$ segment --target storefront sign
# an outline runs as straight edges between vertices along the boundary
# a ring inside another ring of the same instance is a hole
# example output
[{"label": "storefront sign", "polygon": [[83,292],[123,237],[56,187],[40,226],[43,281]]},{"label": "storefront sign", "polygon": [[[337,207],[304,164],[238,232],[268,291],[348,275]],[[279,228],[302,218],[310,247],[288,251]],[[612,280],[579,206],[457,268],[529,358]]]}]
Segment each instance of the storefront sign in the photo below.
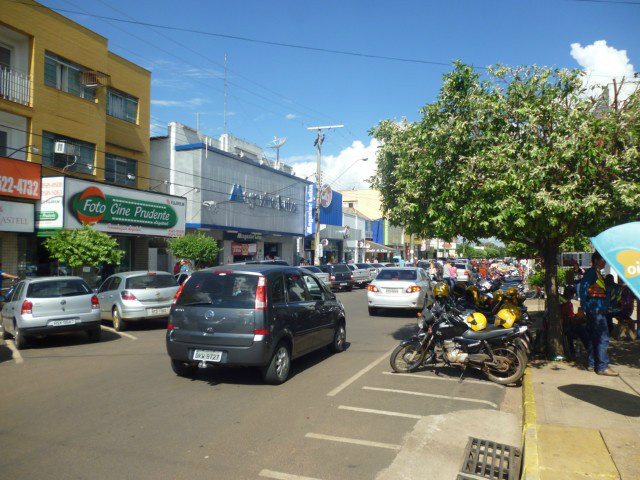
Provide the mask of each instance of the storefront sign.
[{"label": "storefront sign", "polygon": [[21,160],[0,157],[0,195],[22,198],[33,199],[40,199],[41,165]]},{"label": "storefront sign", "polygon": [[320,203],[323,208],[327,208],[331,205],[333,196],[333,193],[331,188],[328,184],[324,184],[322,187],[320,195]]},{"label": "storefront sign", "polygon": [[235,233],[231,232],[224,232],[223,237],[224,240],[242,240],[249,241],[253,240],[253,241],[262,239],[262,233],[249,233],[239,232]]},{"label": "storefront sign", "polygon": [[176,237],[185,235],[186,198],[169,196],[67,178],[65,188],[65,207],[67,211],[64,221],[65,228],[75,228],[83,224],[94,224],[98,230],[111,233],[121,233]]},{"label": "storefront sign", "polygon": [[313,235],[315,232],[315,206],[316,202],[315,195],[315,184],[310,184],[306,186],[305,195],[305,235]]},{"label": "storefront sign", "polygon": [[64,177],[46,177],[42,179],[42,193],[41,200],[36,205],[36,230],[54,230],[63,228],[63,216],[64,206],[63,202],[64,192]]},{"label": "storefront sign", "polygon": [[277,210],[281,210],[294,213],[297,211],[297,206],[296,202],[287,197],[279,195],[272,195],[266,192],[262,193],[246,192],[241,185],[235,183],[232,187],[228,200],[234,202],[242,202],[247,204],[252,209],[257,206],[259,207],[272,208]]},{"label": "storefront sign", "polygon": [[34,204],[28,203],[23,203],[0,201],[0,231],[11,232],[26,232],[30,233],[34,232]]},{"label": "storefront sign", "polygon": [[248,244],[232,242],[232,256],[252,256],[257,254],[257,244]]}]

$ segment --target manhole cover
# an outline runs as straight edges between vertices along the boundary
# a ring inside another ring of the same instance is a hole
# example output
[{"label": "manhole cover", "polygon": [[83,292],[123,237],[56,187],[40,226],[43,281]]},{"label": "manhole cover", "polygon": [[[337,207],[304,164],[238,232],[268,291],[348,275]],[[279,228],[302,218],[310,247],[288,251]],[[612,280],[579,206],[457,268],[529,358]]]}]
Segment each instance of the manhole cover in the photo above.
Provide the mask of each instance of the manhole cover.
[{"label": "manhole cover", "polygon": [[519,476],[522,454],[520,449],[512,446],[486,440],[470,437],[467,446],[465,450],[463,466],[458,480],[475,478],[463,476],[467,474],[482,478],[500,480],[517,480]]}]

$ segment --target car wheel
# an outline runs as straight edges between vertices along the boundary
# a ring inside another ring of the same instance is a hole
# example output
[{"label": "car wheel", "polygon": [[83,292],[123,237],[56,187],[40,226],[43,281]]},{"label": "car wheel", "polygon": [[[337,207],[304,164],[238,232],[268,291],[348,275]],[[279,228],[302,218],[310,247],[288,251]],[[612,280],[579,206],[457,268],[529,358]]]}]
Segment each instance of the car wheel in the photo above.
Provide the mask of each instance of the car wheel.
[{"label": "car wheel", "polygon": [[360,289],[364,289],[367,285],[367,284],[363,282],[363,284],[362,282],[359,286]]},{"label": "car wheel", "polygon": [[345,288],[346,291],[351,292],[353,290],[353,286],[349,286]]},{"label": "car wheel", "polygon": [[28,341],[27,337],[22,333],[21,329],[16,326],[15,329],[14,342],[17,349],[20,350],[27,348],[29,342]]},{"label": "car wheel", "polygon": [[197,365],[189,362],[184,362],[173,359],[171,359],[171,365],[172,369],[176,375],[183,377],[192,377],[196,372],[198,368]]},{"label": "car wheel", "polygon": [[266,382],[273,385],[283,384],[287,379],[289,375],[291,359],[289,349],[285,343],[281,342],[277,346],[269,365],[263,369],[263,377]]},{"label": "car wheel", "polygon": [[346,328],[344,322],[340,321],[334,333],[333,341],[330,345],[330,350],[335,353],[339,353],[344,351],[346,347]]},{"label": "car wheel", "polygon": [[125,321],[121,318],[119,311],[115,306],[112,313],[113,327],[118,332],[126,330],[127,325]]},{"label": "car wheel", "polygon": [[9,339],[11,336],[3,326],[2,335],[2,339],[5,340]]},{"label": "car wheel", "polygon": [[370,316],[374,316],[377,315],[378,311],[379,310],[375,307],[370,307],[368,308],[369,314]]},{"label": "car wheel", "polygon": [[90,342],[92,342],[96,343],[100,341],[101,337],[101,332],[102,332],[101,328],[97,328],[86,331],[87,335]]}]

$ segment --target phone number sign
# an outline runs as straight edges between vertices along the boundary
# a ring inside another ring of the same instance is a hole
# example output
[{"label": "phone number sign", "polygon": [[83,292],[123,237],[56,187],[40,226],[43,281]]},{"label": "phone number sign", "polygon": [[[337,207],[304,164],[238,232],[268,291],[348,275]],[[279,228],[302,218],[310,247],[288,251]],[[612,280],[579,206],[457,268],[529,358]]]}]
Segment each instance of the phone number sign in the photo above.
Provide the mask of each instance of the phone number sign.
[{"label": "phone number sign", "polygon": [[41,165],[21,160],[13,159],[4,157],[0,157],[0,195],[21,198],[33,199],[38,200],[41,195]]}]

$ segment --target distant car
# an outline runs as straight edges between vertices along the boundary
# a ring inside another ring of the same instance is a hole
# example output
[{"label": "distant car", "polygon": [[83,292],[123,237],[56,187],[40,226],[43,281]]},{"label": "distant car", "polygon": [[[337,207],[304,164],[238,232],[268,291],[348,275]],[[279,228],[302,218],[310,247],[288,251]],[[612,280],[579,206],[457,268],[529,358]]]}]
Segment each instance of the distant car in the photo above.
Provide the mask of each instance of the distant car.
[{"label": "distant car", "polygon": [[367,294],[369,315],[375,315],[380,308],[407,309],[418,311],[431,306],[434,301],[432,283],[422,268],[412,267],[383,268],[369,285]]},{"label": "distant car", "polygon": [[395,263],[385,263],[384,266],[385,268],[392,267],[397,267],[399,266]]},{"label": "distant car", "polygon": [[360,288],[364,288],[371,280],[371,276],[368,268],[361,268],[354,264],[347,264],[347,266],[351,271],[354,277],[354,284],[359,286]]},{"label": "distant car", "polygon": [[166,345],[173,371],[180,376],[193,376],[199,367],[216,366],[255,366],[260,368],[265,382],[273,384],[283,383],[289,376],[291,360],[327,345],[334,352],[344,351],[346,344],[346,320],[344,308],[333,293],[310,273],[301,268],[272,265],[230,265],[194,272],[178,291],[171,310],[166,338]]},{"label": "distant car", "polygon": [[454,264],[456,268],[457,272],[456,279],[461,282],[469,282],[472,276],[473,268],[469,260],[464,260],[457,259]]},{"label": "distant car", "polygon": [[301,268],[304,270],[312,273],[326,285],[330,288],[330,281],[329,277],[330,277],[329,273],[324,272],[319,268],[315,266],[302,266]]},{"label": "distant car", "polygon": [[359,268],[368,270],[369,272],[369,281],[373,280],[377,274],[378,273],[378,269],[372,265],[367,263],[356,263],[355,265]]},{"label": "distant car", "polygon": [[100,302],[100,311],[102,320],[111,320],[116,331],[126,330],[128,322],[159,318],[165,318],[169,317],[171,302],[179,287],[175,276],[167,272],[151,271],[134,271],[130,272],[118,273],[106,279],[98,289],[98,298]]},{"label": "distant car", "polygon": [[377,269],[378,271],[382,268],[385,268],[385,265],[380,263],[372,263],[371,265]]},{"label": "distant car", "polygon": [[85,280],[79,277],[43,277],[20,281],[6,298],[2,311],[3,338],[13,337],[17,349],[27,348],[30,337],[76,331],[86,331],[90,341],[99,341],[101,337],[100,314],[100,307],[98,298]]},{"label": "distant car", "polygon": [[348,291],[352,291],[355,281],[355,277],[346,264],[342,263],[343,264],[335,264],[321,265],[319,268],[324,272],[329,274],[330,288],[333,289],[342,289]]},{"label": "distant car", "polygon": [[252,265],[257,264],[272,265],[276,265],[289,266],[289,263],[283,260],[264,260],[258,261],[256,260],[254,261],[236,262],[231,265]]}]

